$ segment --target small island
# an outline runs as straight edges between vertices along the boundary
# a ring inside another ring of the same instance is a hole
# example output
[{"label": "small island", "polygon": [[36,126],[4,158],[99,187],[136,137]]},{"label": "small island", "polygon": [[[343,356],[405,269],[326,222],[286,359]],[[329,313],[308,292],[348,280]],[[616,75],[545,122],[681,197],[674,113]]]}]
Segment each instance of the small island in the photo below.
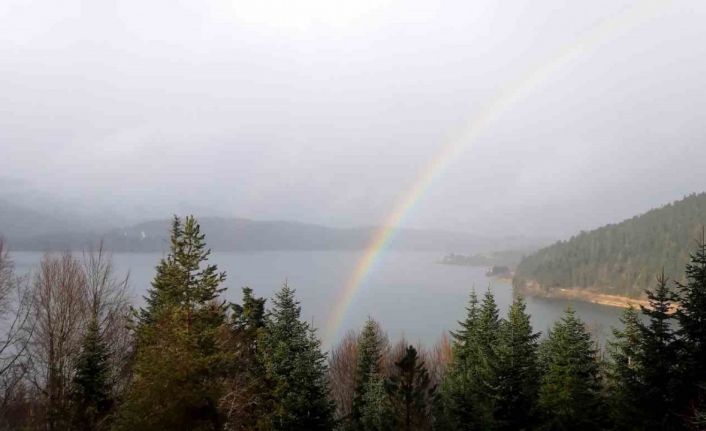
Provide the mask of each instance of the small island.
[{"label": "small island", "polygon": [[486,276],[489,277],[503,278],[512,279],[513,275],[512,270],[508,266],[500,265],[494,265],[486,272]]},{"label": "small island", "polygon": [[438,263],[446,265],[453,265],[483,267],[501,267],[514,268],[524,257],[527,251],[513,250],[504,250],[502,251],[496,251],[485,253],[478,253],[469,255],[465,255],[452,253],[447,255]]}]

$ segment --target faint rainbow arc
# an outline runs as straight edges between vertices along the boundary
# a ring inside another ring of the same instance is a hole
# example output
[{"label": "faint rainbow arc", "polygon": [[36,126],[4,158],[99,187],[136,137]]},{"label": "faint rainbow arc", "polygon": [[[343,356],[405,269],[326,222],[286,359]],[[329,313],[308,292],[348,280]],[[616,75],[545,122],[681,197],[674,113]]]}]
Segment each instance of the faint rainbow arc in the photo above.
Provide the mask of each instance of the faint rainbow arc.
[{"label": "faint rainbow arc", "polygon": [[595,47],[618,31],[657,11],[659,7],[672,2],[668,0],[656,0],[652,1],[641,1],[634,7],[616,16],[606,20],[560,50],[548,61],[528,71],[522,78],[498,93],[477,116],[471,118],[464,128],[446,143],[441,149],[419,172],[412,184],[397,200],[381,226],[375,230],[363,254],[357,262],[351,275],[340,292],[329,315],[324,331],[324,340],[330,342],[338,332],[348,307],[385,246],[396,232],[403,219],[423,196],[450,161],[477,139],[487,126],[525,92],[537,84],[546,80],[555,71],[583,52]]}]

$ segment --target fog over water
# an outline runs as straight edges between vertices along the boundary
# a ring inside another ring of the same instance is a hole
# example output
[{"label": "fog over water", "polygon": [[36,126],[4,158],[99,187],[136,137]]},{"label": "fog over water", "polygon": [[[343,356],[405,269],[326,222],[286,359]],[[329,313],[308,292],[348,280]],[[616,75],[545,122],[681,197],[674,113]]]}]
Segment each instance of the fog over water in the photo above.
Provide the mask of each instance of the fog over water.
[{"label": "fog over water", "polygon": [[[438,254],[392,251],[384,254],[356,295],[347,310],[338,335],[352,329],[359,330],[368,315],[379,321],[393,340],[405,335],[410,341],[432,345],[444,331],[457,329],[457,321],[464,318],[470,292],[474,287],[480,297],[490,287],[504,316],[512,300],[512,289],[509,282],[486,278],[484,268],[441,265],[434,262],[439,259]],[[301,301],[303,318],[314,323],[321,333],[342,285],[351,272],[360,254],[356,252],[328,252],[214,253],[211,260],[228,274],[226,299],[239,302],[241,286],[252,286],[256,295],[270,298],[285,280],[297,290],[297,297]],[[118,253],[113,256],[118,273],[130,272],[130,284],[137,303],[142,304],[142,297],[154,275],[161,253]],[[578,302],[571,304],[601,340],[609,335],[611,325],[618,325],[620,309]],[[560,317],[569,303],[565,301],[527,298],[528,308],[535,330],[545,332]],[[31,270],[41,259],[41,253],[15,252],[13,257],[20,272]]]}]

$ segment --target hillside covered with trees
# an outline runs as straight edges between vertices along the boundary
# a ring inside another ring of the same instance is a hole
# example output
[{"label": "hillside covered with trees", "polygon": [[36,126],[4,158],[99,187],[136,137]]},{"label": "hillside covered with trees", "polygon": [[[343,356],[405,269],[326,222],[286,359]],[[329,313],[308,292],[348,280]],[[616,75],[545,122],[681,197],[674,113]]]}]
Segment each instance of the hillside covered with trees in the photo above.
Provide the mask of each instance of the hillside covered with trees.
[{"label": "hillside covered with trees", "polygon": [[702,227],[706,222],[706,193],[688,195],[683,199],[616,224],[611,224],[589,232],[582,232],[568,240],[558,242],[524,258],[517,267],[514,283],[516,287],[523,288],[529,283],[535,282],[543,289],[580,287],[593,289],[606,294],[636,297],[641,296],[646,288],[654,287],[657,277],[662,270],[673,279],[680,281],[685,277],[684,269],[689,257],[689,251],[695,244],[695,239],[701,236]]}]

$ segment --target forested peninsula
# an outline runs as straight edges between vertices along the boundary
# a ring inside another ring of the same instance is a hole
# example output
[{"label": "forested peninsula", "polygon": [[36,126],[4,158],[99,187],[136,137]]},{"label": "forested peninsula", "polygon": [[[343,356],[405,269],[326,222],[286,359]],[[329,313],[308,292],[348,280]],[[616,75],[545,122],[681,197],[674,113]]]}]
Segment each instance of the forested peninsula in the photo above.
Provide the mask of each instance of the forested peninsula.
[{"label": "forested peninsula", "polygon": [[706,193],[688,195],[683,199],[615,224],[610,224],[588,232],[582,232],[568,240],[555,243],[523,258],[517,267],[513,283],[518,292],[529,295],[572,299],[618,306],[624,306],[644,300],[644,291],[656,285],[657,276],[663,271],[673,281],[685,281],[684,268],[689,259],[689,251],[694,245],[695,238],[701,238],[706,220]]}]

